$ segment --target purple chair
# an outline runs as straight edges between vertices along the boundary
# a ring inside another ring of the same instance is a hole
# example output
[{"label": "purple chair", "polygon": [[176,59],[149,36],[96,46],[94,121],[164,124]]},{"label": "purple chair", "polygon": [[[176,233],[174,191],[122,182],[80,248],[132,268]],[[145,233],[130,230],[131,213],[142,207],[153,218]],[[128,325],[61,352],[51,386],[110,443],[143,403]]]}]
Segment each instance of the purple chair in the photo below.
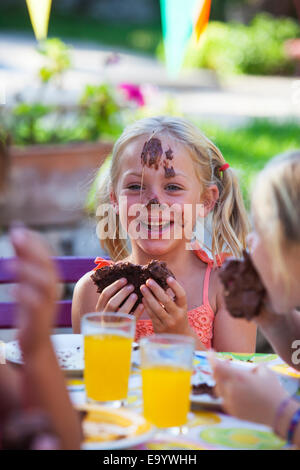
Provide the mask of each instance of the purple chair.
[{"label": "purple chair", "polygon": [[[65,283],[75,283],[86,273],[95,267],[94,258],[62,257],[53,258],[56,263],[60,276],[60,282]],[[9,328],[14,328],[16,324],[16,304],[12,302],[0,302],[0,329]],[[72,300],[64,300],[59,302],[58,303],[58,307],[57,318],[55,326],[58,327],[71,327],[71,310]],[[0,258],[0,284],[11,284],[16,282],[16,280],[9,270],[9,265],[13,260],[13,258]]]}]

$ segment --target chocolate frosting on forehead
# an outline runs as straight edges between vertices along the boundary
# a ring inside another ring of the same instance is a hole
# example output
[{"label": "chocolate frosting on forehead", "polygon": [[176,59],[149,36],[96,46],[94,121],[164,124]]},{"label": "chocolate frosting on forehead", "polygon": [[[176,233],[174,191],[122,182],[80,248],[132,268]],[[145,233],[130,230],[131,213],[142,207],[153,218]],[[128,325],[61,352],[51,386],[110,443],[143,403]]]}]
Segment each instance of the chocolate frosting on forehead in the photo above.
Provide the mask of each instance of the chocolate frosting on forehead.
[{"label": "chocolate frosting on forehead", "polygon": [[142,165],[145,165],[149,167],[154,166],[157,170],[163,153],[162,145],[160,140],[156,138],[151,138],[150,140],[145,142],[144,146],[142,151],[141,158]]},{"label": "chocolate frosting on forehead", "polygon": [[165,153],[167,159],[172,160],[174,158],[173,151],[170,147],[169,148]]},{"label": "chocolate frosting on forehead", "polygon": [[175,177],[175,172],[173,166],[170,168],[166,166],[164,166],[165,176],[165,178],[170,178]]},{"label": "chocolate frosting on forehead", "polygon": [[145,142],[143,148],[141,155],[141,162],[143,166],[148,166],[150,169],[153,165],[156,170],[158,170],[159,166],[162,165],[164,169],[165,174],[165,178],[171,178],[175,176],[174,166],[169,167],[169,161],[172,161],[174,157],[173,151],[170,147],[165,153],[165,157],[162,161],[163,151],[161,141],[157,138],[153,137]]}]

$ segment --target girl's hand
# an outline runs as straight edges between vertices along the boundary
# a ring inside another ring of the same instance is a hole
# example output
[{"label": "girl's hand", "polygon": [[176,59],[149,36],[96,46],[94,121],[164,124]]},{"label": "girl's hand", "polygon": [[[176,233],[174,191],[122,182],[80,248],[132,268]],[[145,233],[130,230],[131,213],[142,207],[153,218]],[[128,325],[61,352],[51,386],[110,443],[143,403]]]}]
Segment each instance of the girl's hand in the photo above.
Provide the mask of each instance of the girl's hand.
[{"label": "girl's hand", "polygon": [[276,412],[280,404],[288,395],[281,385],[275,374],[265,367],[260,366],[250,371],[238,369],[226,362],[216,360],[214,356],[210,355],[209,359],[213,369],[214,378],[216,382],[216,389],[217,395],[223,398],[225,410],[230,414],[244,420],[252,421],[264,424],[272,427],[274,423]]},{"label": "girl's hand", "polygon": [[[96,307],[96,312],[120,312],[129,314],[137,300],[137,295],[133,293],[134,289],[134,285],[127,285],[127,278],[121,278],[105,288],[100,295]],[[133,313],[137,322],[144,310],[143,304],[139,304]],[[122,304],[126,298],[127,299],[123,305]]]},{"label": "girl's hand", "polygon": [[183,288],[174,278],[170,277],[166,280],[169,286],[175,295],[175,300],[158,285],[153,279],[149,279],[146,281],[146,285],[142,285],[140,289],[143,295],[143,304],[145,309],[152,321],[155,333],[191,334],[187,314],[187,303],[185,290]]},{"label": "girl's hand", "polygon": [[39,235],[23,228],[14,228],[11,233],[11,241],[16,253],[16,261],[14,267],[15,274],[19,282],[15,290],[15,298],[18,303],[19,331],[19,336],[20,345],[24,355],[38,352],[39,349],[50,342],[49,337],[54,320],[55,310],[55,302],[57,298],[57,293],[56,288],[58,279],[55,267],[50,257],[50,253],[46,245]]}]

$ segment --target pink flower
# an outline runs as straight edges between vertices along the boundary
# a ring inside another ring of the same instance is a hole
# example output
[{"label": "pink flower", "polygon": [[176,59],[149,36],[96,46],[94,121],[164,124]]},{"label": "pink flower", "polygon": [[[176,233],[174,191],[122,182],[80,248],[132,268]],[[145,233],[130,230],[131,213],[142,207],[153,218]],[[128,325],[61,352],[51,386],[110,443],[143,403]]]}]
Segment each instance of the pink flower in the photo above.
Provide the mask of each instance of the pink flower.
[{"label": "pink flower", "polygon": [[125,93],[128,100],[133,101],[135,101],[138,105],[139,106],[144,106],[145,102],[144,97],[139,86],[137,85],[132,84],[128,83],[123,83],[118,86],[125,92]]}]

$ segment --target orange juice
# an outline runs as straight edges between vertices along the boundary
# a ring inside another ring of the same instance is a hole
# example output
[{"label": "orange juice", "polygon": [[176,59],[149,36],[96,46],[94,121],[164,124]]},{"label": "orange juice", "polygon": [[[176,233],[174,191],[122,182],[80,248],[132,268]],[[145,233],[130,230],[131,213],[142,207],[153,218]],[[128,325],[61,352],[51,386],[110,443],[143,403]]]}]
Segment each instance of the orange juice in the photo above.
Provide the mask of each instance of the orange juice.
[{"label": "orange juice", "polygon": [[101,402],[122,400],[127,397],[128,389],[128,385],[131,363],[132,337],[110,334],[96,334],[94,335],[88,335],[84,337],[84,351],[85,367],[84,374],[86,391],[87,397],[95,401]]},{"label": "orange juice", "polygon": [[190,405],[190,401],[189,397],[191,389],[191,379],[192,371],[182,368],[167,366],[152,366],[142,369],[142,382],[144,409],[144,417],[158,427],[166,428],[169,427],[179,427],[186,423]]}]

